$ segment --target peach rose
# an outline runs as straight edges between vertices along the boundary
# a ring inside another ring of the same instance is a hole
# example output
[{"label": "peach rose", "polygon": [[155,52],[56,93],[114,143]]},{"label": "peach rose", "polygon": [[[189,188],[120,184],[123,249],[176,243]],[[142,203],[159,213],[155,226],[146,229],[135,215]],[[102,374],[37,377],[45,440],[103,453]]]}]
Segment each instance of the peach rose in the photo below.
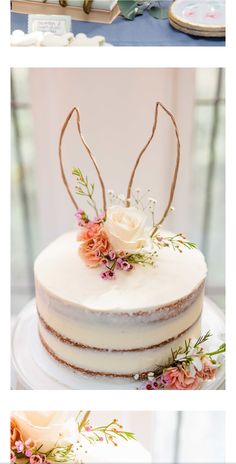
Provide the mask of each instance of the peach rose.
[{"label": "peach rose", "polygon": [[202,361],[202,366],[203,366],[202,370],[197,372],[198,377],[203,380],[210,380],[214,379],[215,375],[216,368],[209,358],[204,358]]},{"label": "peach rose", "polygon": [[82,242],[79,248],[79,253],[80,257],[84,260],[87,265],[91,267],[95,267],[101,263],[102,257],[101,255],[106,255],[110,251],[111,247],[109,242],[108,237],[102,225],[94,223],[90,223],[78,234],[77,240]]},{"label": "peach rose", "polygon": [[16,422],[13,418],[11,418],[10,431],[10,439],[11,447],[12,449],[15,445],[15,442],[18,441],[22,441],[22,436],[19,428]]},{"label": "peach rose", "polygon": [[165,388],[171,390],[194,390],[199,388],[199,383],[200,385],[199,379],[197,375],[193,376],[192,374],[182,367],[170,367],[165,370],[162,377],[163,381],[165,384]]},{"label": "peach rose", "polygon": [[56,444],[62,447],[77,443],[78,437],[78,427],[74,417],[75,416],[74,412],[37,411],[16,411],[12,413],[12,420],[14,424],[17,424],[17,429],[20,433],[22,438],[21,441],[25,442],[30,440],[35,444],[35,448],[40,447],[40,452],[45,453],[52,449]]}]

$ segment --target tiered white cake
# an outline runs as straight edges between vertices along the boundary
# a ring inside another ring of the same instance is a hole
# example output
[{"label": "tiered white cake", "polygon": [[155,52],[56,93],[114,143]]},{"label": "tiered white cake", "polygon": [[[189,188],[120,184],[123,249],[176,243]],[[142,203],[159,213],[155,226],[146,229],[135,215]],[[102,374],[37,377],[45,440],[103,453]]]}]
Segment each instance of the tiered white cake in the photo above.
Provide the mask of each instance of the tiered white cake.
[{"label": "tiered white cake", "polygon": [[105,281],[99,278],[97,269],[87,267],[78,255],[75,231],[60,237],[48,246],[36,259],[35,268],[36,301],[39,318],[39,330],[42,343],[47,351],[53,358],[74,370],[92,375],[98,375],[118,377],[132,377],[136,374],[148,373],[158,365],[167,363],[171,353],[171,349],[175,349],[190,337],[197,337],[200,333],[206,270],[205,260],[200,251],[183,247],[182,254],[170,248],[160,249],[156,267],[136,265],[135,270],[130,273],[118,272],[115,280]]}]

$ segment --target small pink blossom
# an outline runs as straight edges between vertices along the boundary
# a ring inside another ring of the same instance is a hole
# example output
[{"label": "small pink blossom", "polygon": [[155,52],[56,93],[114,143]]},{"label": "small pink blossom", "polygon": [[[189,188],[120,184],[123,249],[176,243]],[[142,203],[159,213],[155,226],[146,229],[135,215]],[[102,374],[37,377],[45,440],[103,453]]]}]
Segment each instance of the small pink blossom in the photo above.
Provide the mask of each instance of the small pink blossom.
[{"label": "small pink blossom", "polygon": [[91,222],[95,223],[99,223],[103,222],[103,221],[105,217],[105,213],[103,212],[99,214],[93,219],[93,221]]},{"label": "small pink blossom", "polygon": [[25,442],[26,449],[27,448],[34,448],[35,446],[35,445],[34,441],[30,438],[28,438]]},{"label": "small pink blossom", "polygon": [[23,442],[19,440],[20,441],[16,441],[15,444],[15,446],[17,450],[17,453],[19,453],[23,452],[24,448],[24,446]]},{"label": "small pink blossom", "polygon": [[29,462],[31,463],[29,464],[43,464],[44,462],[44,458],[43,460],[42,456],[38,455],[32,455],[30,458]]},{"label": "small pink blossom", "polygon": [[92,429],[91,426],[86,426],[85,428],[86,432],[91,432]]},{"label": "small pink blossom", "polygon": [[33,451],[31,449],[27,449],[25,452],[25,456],[27,457],[31,457],[33,455]]},{"label": "small pink blossom", "polygon": [[216,368],[209,358],[205,357],[202,361],[202,365],[203,367],[201,371],[197,372],[198,377],[203,380],[211,380],[215,378],[215,374]]},{"label": "small pink blossom", "polygon": [[15,463],[16,461],[16,457],[13,451],[11,449],[10,456],[10,461],[11,463]]},{"label": "small pink blossom", "polygon": [[165,389],[172,390],[193,390],[198,389],[200,384],[198,376],[191,374],[186,368],[180,367],[172,367],[165,369],[161,377]]},{"label": "small pink blossom", "polygon": [[110,260],[115,260],[116,258],[116,252],[112,250],[108,253],[108,255]]},{"label": "small pink blossom", "polygon": [[101,278],[105,280],[111,280],[115,278],[115,275],[113,271],[111,270],[106,271],[101,273]]}]

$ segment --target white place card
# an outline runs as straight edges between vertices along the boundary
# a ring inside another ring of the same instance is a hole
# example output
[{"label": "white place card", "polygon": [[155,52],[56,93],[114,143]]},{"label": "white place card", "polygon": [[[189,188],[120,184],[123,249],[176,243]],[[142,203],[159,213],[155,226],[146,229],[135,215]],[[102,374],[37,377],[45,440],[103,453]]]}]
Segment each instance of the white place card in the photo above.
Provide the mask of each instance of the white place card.
[{"label": "white place card", "polygon": [[55,15],[44,15],[34,14],[28,16],[28,33],[37,32],[41,32],[45,33],[50,32],[56,35],[63,35],[71,31],[71,16]]}]

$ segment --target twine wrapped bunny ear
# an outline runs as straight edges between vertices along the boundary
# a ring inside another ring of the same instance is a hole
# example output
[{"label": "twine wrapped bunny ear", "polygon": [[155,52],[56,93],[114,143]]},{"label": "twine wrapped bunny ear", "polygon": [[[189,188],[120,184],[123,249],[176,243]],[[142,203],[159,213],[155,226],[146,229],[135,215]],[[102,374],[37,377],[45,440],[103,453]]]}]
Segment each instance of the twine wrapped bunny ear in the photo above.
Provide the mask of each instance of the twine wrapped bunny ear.
[{"label": "twine wrapped bunny ear", "polygon": [[180,144],[179,133],[175,118],[172,113],[168,110],[159,102],[157,102],[155,109],[154,122],[151,134],[147,142],[139,154],[137,159],[129,181],[127,193],[126,204],[127,208],[130,204],[130,202],[132,187],[136,171],[141,159],[152,140],[155,134],[157,128],[158,116],[159,107],[162,108],[165,113],[169,116],[171,120],[175,130],[176,140],[177,141],[176,148],[177,152],[176,153],[176,161],[173,176],[172,182],[170,187],[168,203],[160,220],[154,227],[152,232],[152,236],[155,234],[159,226],[163,223],[167,216],[172,205],[172,202],[174,195],[178,173],[180,160]]},{"label": "twine wrapped bunny ear", "polygon": [[80,208],[79,207],[71,191],[68,183],[66,177],[63,164],[62,155],[62,144],[65,132],[70,121],[74,113],[76,114],[77,127],[82,143],[86,150],[97,172],[101,187],[102,191],[103,206],[103,210],[106,216],[107,209],[106,196],[105,186],[101,176],[100,171],[97,164],[95,159],[90,149],[85,140],[81,131],[80,120],[80,113],[78,108],[74,107],[71,111],[67,117],[63,126],[61,130],[59,142],[59,156],[61,173],[63,182],[66,188],[68,194],[72,202],[76,209]]}]

